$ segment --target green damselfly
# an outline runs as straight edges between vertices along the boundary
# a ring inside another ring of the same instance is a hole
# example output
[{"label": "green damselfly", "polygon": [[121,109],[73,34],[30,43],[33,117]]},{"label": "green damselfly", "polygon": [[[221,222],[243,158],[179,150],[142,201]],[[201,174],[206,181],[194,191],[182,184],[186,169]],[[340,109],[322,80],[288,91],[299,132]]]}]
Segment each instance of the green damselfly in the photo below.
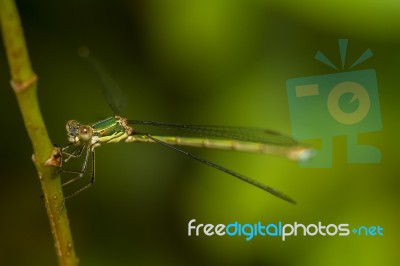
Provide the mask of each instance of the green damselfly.
[{"label": "green damselfly", "polygon": [[[95,149],[102,144],[122,142],[156,143],[172,149],[203,163],[237,178],[261,189],[279,198],[294,204],[296,203],[293,199],[275,189],[250,178],[190,153],[177,147],[182,146],[220,149],[264,153],[282,155],[292,160],[305,161],[314,154],[311,148],[275,131],[257,128],[194,125],[188,125],[137,120],[130,120],[116,115],[92,124],[82,124],[75,120],[68,121],[66,127],[69,143],[66,147],[62,148],[63,161],[67,163],[70,159],[84,157],[82,167],[78,170],[62,170],[67,173],[77,174],[62,185],[67,185],[85,176],[90,160],[92,165],[90,182],[65,198],[70,198],[91,186],[95,180]],[[126,104],[122,93],[116,84],[92,57],[88,58],[102,82],[105,95],[110,106],[115,113],[119,114]],[[144,125],[169,129],[173,129],[197,135],[197,137],[155,135],[145,132],[138,132],[135,127],[140,125]]]}]

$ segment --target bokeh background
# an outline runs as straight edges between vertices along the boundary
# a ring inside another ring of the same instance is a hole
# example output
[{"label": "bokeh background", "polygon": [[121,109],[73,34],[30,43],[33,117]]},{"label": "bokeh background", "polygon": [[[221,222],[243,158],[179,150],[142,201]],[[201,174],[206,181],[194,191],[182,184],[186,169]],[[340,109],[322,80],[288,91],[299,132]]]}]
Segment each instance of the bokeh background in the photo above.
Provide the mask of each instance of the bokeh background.
[{"label": "bokeh background", "polygon": [[[219,0],[187,1],[181,0],[159,1],[93,1],[32,1],[20,0],[18,4],[34,69],[39,77],[39,97],[44,118],[53,142],[62,145],[66,144],[65,123],[70,119],[93,122],[113,114],[103,96],[97,78],[77,54],[77,47],[87,45],[125,92],[130,105],[124,113],[128,118],[194,124],[236,125],[265,127],[291,133],[285,80],[292,78],[333,73],[332,69],[313,59],[317,50],[322,50],[335,64],[340,62],[337,38],[349,38],[348,62],[352,62],[369,47],[375,55],[356,69],[376,69],[383,125],[383,131],[363,134],[359,137],[382,150],[382,161],[378,164],[346,164],[346,137],[334,138],[333,167],[326,169],[307,169],[283,158],[265,155],[189,149],[189,151],[277,188],[295,198],[299,204],[293,206],[245,183],[158,145],[138,144],[121,144],[105,145],[97,150],[97,181],[94,187],[66,203],[77,253],[82,265],[397,265],[399,258],[399,146],[398,137],[399,128],[400,5],[396,0],[373,1],[261,0],[239,1]],[[0,50],[0,137],[2,141],[0,191],[0,264],[5,265],[56,265],[56,257],[41,194],[40,184],[31,159],[32,151],[9,81],[9,73],[3,46]],[[275,237],[257,237],[248,242],[242,237],[187,237],[187,224],[193,218],[199,223],[268,223],[281,221],[285,223],[348,223],[352,226],[379,225],[384,228],[384,237],[293,237],[284,242]]]}]

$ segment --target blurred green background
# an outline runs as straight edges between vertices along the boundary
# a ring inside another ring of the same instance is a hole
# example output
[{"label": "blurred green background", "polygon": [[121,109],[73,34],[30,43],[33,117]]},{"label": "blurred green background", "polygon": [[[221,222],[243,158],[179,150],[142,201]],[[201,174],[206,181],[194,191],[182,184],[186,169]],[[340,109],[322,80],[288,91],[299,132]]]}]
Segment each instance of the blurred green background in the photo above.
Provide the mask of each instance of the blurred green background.
[{"label": "blurred green background", "polygon": [[[127,1],[25,1],[17,1],[33,66],[39,77],[39,94],[43,115],[53,142],[62,145],[66,144],[65,122],[70,119],[93,122],[113,114],[102,95],[97,78],[77,55],[77,48],[83,44],[88,46],[123,89],[129,102],[125,116],[136,119],[195,124],[233,125],[267,127],[291,134],[285,81],[290,78],[335,73],[332,69],[314,60],[315,51],[321,50],[335,63],[340,63],[337,38],[349,38],[348,62],[352,62],[369,47],[375,55],[356,69],[376,69],[383,125],[383,131],[359,135],[362,140],[377,147],[383,152],[381,164],[346,164],[346,137],[334,138],[333,169],[305,169],[283,158],[265,155],[189,149],[193,153],[266,183],[294,197],[299,205],[293,206],[258,189],[158,145],[136,144],[105,145],[97,150],[97,181],[94,187],[66,203],[77,253],[83,265],[397,265],[399,259],[399,147],[398,138],[400,43],[400,3],[395,0],[375,1],[257,0],[243,1],[213,0],[193,1]],[[56,258],[38,178],[31,160],[32,150],[9,81],[9,73],[3,46],[0,50],[0,113],[2,145],[0,191],[0,264],[5,265],[56,265]],[[268,223],[281,221],[285,223],[348,223],[352,226],[379,225],[384,228],[384,237],[292,237],[284,242],[274,237],[257,237],[248,242],[242,237],[187,237],[187,224],[193,218],[199,223]]]}]

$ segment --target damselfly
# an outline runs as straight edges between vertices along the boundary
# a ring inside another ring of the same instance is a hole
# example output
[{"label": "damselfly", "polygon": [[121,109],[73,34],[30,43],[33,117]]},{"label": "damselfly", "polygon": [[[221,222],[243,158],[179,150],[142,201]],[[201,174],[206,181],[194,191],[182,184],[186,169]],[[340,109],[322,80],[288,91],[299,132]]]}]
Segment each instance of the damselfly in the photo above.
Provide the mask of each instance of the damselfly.
[{"label": "damselfly", "polygon": [[[156,143],[172,149],[214,168],[237,178],[270,193],[279,198],[294,204],[296,203],[293,199],[278,191],[251,178],[245,176],[195,155],[179,148],[176,146],[184,146],[254,152],[282,155],[292,160],[301,161],[309,159],[313,154],[313,149],[275,131],[256,128],[190,125],[156,122],[152,121],[130,120],[116,115],[92,124],[82,124],[75,120],[68,121],[66,128],[70,144],[62,149],[63,161],[67,162],[72,158],[84,157],[81,169],[75,171],[63,169],[64,172],[75,174],[77,175],[66,182],[62,186],[70,184],[84,176],[91,160],[91,182],[64,198],[67,199],[72,197],[91,186],[95,180],[95,149],[102,144],[122,142],[133,142]],[[103,87],[107,101],[115,113],[120,113],[121,109],[126,105],[121,92],[116,84],[92,57],[88,57],[103,83]],[[138,132],[135,127],[140,125],[144,125],[169,129],[174,129],[199,136],[197,137],[187,137],[155,135],[145,132]]]}]

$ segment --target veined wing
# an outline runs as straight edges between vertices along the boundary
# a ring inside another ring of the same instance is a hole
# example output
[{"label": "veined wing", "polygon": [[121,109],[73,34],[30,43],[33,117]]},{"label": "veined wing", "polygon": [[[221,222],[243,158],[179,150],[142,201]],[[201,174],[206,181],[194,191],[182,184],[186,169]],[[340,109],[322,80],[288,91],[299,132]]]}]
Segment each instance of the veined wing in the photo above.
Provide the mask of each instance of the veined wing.
[{"label": "veined wing", "polygon": [[127,100],[122,90],[118,84],[108,73],[100,62],[91,55],[89,49],[86,47],[81,47],[79,51],[81,57],[86,59],[90,66],[98,77],[100,82],[103,93],[109,105],[115,114],[121,114],[127,106]]},{"label": "veined wing", "polygon": [[169,129],[175,129],[187,132],[204,136],[209,136],[216,137],[224,139],[232,139],[249,142],[262,143],[283,146],[297,146],[301,144],[297,141],[276,131],[271,130],[267,129],[242,127],[220,126],[198,125],[190,125],[180,124],[166,123],[150,121],[132,120],[128,120],[128,124],[137,125],[147,125],[161,127]]},{"label": "veined wing", "polygon": [[[167,144],[174,145],[209,148],[231,150],[266,153],[270,154],[283,155],[292,160],[298,160],[303,161],[307,160],[314,155],[314,151],[309,147],[300,143],[293,139],[278,132],[270,130],[258,128],[235,127],[215,126],[189,125],[165,123],[151,121],[127,120],[130,125],[144,125],[155,126],[170,129],[175,129],[203,136],[201,138],[165,136],[152,135]],[[154,142],[144,134],[139,133],[128,137],[126,142],[147,142],[149,143]]]},{"label": "veined wing", "polygon": [[226,173],[239,179],[261,189],[277,197],[293,204],[296,204],[296,201],[290,197],[279,191],[275,189],[253,179],[240,174],[224,167],[204,159],[197,156],[188,152],[173,146],[166,142],[148,134],[143,137],[146,137],[154,143],[158,143],[169,148],[181,153],[189,157],[216,169]]}]

